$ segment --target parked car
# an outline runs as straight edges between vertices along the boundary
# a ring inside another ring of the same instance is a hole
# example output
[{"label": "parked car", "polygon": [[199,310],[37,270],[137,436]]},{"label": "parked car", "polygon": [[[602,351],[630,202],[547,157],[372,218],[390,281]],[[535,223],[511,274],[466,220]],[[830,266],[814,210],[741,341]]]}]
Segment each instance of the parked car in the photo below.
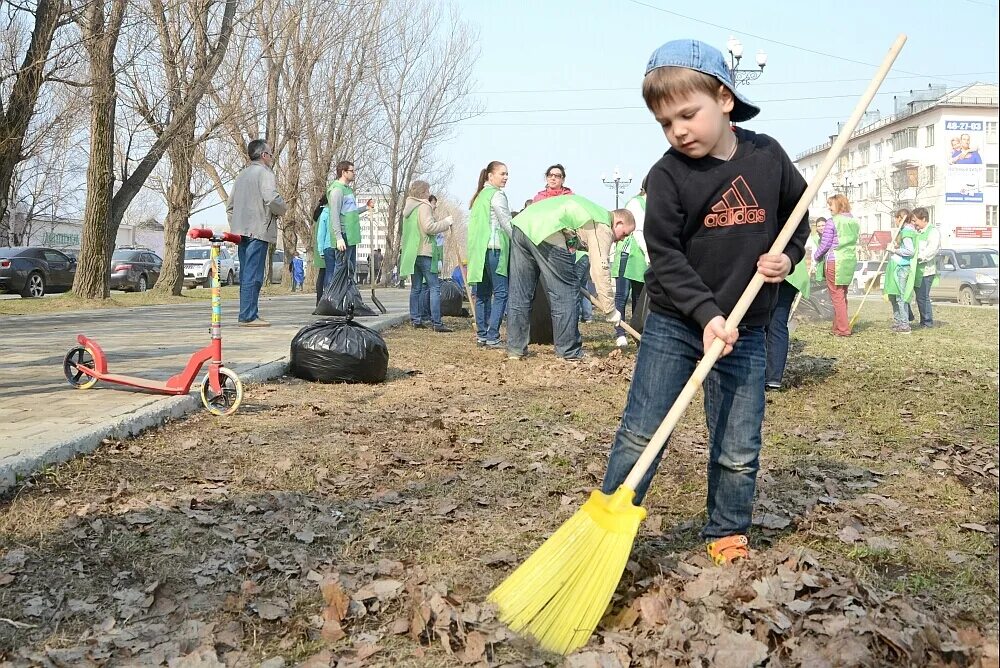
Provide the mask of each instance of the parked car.
[{"label": "parked car", "polygon": [[968,305],[986,303],[998,304],[998,250],[982,248],[981,249],[961,250],[941,249],[936,258],[939,280],[930,288],[931,299],[953,300]]},{"label": "parked car", "polygon": [[272,256],[272,270],[271,283],[281,283],[283,279],[283,273],[287,271],[283,249],[275,249]]},{"label": "parked car", "polygon": [[[184,268],[184,287],[210,286],[212,266],[211,257],[211,246],[205,245],[203,246],[189,246],[185,247]],[[236,283],[237,269],[234,257],[226,247],[220,247],[220,278],[223,285],[228,285]]]},{"label": "parked car", "polygon": [[878,281],[884,273],[885,265],[878,260],[869,260],[867,261],[859,261],[851,282],[850,289],[859,292],[863,292],[868,289],[870,283],[875,282],[873,289],[878,286]]},{"label": "parked car", "polygon": [[162,270],[162,259],[148,248],[120,247],[114,251],[111,261],[110,289],[142,292],[154,286]]},{"label": "parked car", "polygon": [[0,248],[0,292],[15,292],[26,298],[43,296],[47,293],[65,291],[71,289],[77,269],[77,261],[62,252],[51,248],[30,246]]}]

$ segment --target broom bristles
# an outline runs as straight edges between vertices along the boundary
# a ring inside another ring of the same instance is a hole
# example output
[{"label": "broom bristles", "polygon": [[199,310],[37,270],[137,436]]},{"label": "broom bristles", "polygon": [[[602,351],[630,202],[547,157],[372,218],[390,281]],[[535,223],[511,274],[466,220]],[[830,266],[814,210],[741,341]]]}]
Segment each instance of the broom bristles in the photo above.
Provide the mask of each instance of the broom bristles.
[{"label": "broom bristles", "polygon": [[517,632],[532,636],[546,650],[567,654],[586,644],[608,606],[627,563],[639,525],[646,515],[644,508],[633,505],[634,491],[622,486],[611,496],[594,491],[589,500],[517,569],[489,595],[489,600],[498,606],[500,619]]}]

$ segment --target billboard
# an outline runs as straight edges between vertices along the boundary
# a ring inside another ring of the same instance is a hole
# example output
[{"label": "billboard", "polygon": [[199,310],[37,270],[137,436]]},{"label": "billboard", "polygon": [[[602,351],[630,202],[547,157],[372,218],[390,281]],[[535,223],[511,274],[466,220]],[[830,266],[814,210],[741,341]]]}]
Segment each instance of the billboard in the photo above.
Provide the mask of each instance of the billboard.
[{"label": "billboard", "polygon": [[944,124],[948,159],[945,180],[945,203],[983,203],[983,188],[986,172],[979,150],[985,142],[985,122],[981,120],[954,118],[944,118]]}]

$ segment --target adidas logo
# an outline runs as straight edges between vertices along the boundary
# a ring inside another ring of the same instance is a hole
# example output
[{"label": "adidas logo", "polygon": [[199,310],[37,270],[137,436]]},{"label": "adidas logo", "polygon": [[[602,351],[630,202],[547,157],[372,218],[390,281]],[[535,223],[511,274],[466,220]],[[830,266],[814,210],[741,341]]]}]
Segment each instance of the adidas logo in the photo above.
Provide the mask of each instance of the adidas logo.
[{"label": "adidas logo", "polygon": [[759,207],[758,202],[743,177],[739,176],[732,182],[732,186],[725,192],[720,201],[713,205],[710,213],[705,217],[704,222],[705,227],[721,227],[735,225],[763,223],[766,219],[766,210]]}]

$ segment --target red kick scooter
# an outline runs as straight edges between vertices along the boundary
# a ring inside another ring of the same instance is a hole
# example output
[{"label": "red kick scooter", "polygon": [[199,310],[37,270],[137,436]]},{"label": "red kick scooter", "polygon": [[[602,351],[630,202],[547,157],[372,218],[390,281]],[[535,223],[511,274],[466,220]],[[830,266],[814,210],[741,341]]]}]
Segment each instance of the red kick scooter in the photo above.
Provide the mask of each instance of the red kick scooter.
[{"label": "red kick scooter", "polygon": [[64,373],[70,384],[77,389],[89,389],[99,380],[170,395],[184,395],[188,393],[202,366],[207,362],[208,370],[201,384],[200,396],[203,404],[210,413],[217,415],[229,415],[235,412],[241,403],[243,392],[242,384],[237,374],[222,365],[221,306],[221,296],[219,250],[222,242],[239,243],[241,236],[229,233],[215,234],[209,229],[192,229],[187,235],[193,239],[204,238],[211,240],[212,282],[212,296],[211,341],[209,345],[193,353],[183,371],[164,382],[131,376],[108,373],[107,362],[104,352],[96,342],[81,334],[77,338],[79,345],[69,350],[64,359]]}]

